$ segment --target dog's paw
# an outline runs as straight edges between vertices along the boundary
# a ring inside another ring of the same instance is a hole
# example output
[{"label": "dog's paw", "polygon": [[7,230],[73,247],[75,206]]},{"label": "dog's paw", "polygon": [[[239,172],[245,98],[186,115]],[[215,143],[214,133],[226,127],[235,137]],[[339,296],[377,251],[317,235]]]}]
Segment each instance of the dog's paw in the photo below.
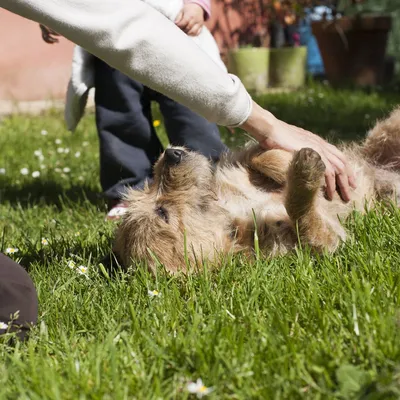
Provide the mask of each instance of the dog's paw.
[{"label": "dog's paw", "polygon": [[326,167],[320,155],[314,150],[310,148],[303,148],[295,153],[292,163],[291,167],[292,171],[292,178],[301,181],[304,186],[309,189],[320,187],[321,181],[324,175]]}]

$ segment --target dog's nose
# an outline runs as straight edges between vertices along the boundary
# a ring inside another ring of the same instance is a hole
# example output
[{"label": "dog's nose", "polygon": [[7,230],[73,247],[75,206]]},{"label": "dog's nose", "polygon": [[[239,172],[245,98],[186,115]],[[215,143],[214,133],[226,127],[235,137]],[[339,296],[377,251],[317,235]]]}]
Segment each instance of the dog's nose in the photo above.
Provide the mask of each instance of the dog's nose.
[{"label": "dog's nose", "polygon": [[184,151],[179,149],[169,148],[165,150],[165,159],[168,164],[172,165],[176,165],[180,163],[184,154]]}]

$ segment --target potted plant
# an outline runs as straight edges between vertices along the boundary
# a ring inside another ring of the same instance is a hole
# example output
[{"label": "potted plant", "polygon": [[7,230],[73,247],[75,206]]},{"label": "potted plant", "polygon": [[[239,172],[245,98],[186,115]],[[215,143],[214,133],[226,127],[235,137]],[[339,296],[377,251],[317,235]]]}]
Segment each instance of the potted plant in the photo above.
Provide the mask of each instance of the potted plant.
[{"label": "potted plant", "polygon": [[269,30],[271,35],[270,63],[269,68],[269,77],[270,85],[274,87],[295,88],[303,86],[306,78],[307,52],[307,47],[300,45],[299,22],[303,16],[304,8],[308,5],[309,1],[282,0],[272,2]]},{"label": "potted plant", "polygon": [[267,23],[269,7],[269,0],[232,0],[226,6],[235,10],[241,18],[243,22],[232,34],[234,42],[238,45],[228,51],[228,70],[239,77],[245,86],[250,92],[261,93],[265,91],[268,85],[269,73],[269,33],[267,27]]},{"label": "potted plant", "polygon": [[377,7],[364,7],[365,0],[341,0],[332,2],[337,11],[332,21],[323,20],[312,23],[312,30],[317,40],[324,64],[326,76],[332,85],[350,84],[368,86],[381,84],[384,78],[386,49],[392,24],[390,10],[398,8],[398,0],[391,0],[376,2]]}]

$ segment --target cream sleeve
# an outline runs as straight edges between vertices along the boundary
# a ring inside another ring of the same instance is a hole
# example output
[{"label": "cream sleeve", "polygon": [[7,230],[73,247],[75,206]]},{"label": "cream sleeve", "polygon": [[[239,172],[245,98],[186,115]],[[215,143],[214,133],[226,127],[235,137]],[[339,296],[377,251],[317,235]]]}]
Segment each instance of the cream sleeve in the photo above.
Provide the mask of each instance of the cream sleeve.
[{"label": "cream sleeve", "polygon": [[223,71],[172,22],[140,0],[0,0],[0,6],[12,12],[50,27],[65,37],[79,45],[129,76],[181,103],[211,121],[221,125],[230,126],[240,125],[250,116],[252,104],[251,98],[238,78]]}]

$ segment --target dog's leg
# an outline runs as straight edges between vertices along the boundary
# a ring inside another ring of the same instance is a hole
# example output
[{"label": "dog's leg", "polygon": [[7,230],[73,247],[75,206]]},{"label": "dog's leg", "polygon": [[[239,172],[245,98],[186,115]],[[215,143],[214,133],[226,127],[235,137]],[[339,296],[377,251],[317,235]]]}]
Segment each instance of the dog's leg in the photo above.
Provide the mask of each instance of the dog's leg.
[{"label": "dog's leg", "polygon": [[339,243],[339,235],[335,232],[335,228],[332,224],[328,216],[324,216],[319,213],[317,207],[318,195],[321,190],[325,170],[325,166],[319,154],[310,148],[305,148],[295,153],[294,157],[288,171],[287,191],[285,201],[285,206],[289,216],[293,223],[297,225],[300,240],[304,243],[309,245],[313,248],[319,250],[327,249],[333,251]]},{"label": "dog's leg", "polygon": [[280,184],[284,184],[286,180],[287,176],[287,172],[289,168],[290,163],[292,159],[292,155],[288,152],[281,150],[274,149],[274,150],[265,151],[258,154],[251,158],[250,162],[250,166],[255,170],[270,178],[276,182]]}]

